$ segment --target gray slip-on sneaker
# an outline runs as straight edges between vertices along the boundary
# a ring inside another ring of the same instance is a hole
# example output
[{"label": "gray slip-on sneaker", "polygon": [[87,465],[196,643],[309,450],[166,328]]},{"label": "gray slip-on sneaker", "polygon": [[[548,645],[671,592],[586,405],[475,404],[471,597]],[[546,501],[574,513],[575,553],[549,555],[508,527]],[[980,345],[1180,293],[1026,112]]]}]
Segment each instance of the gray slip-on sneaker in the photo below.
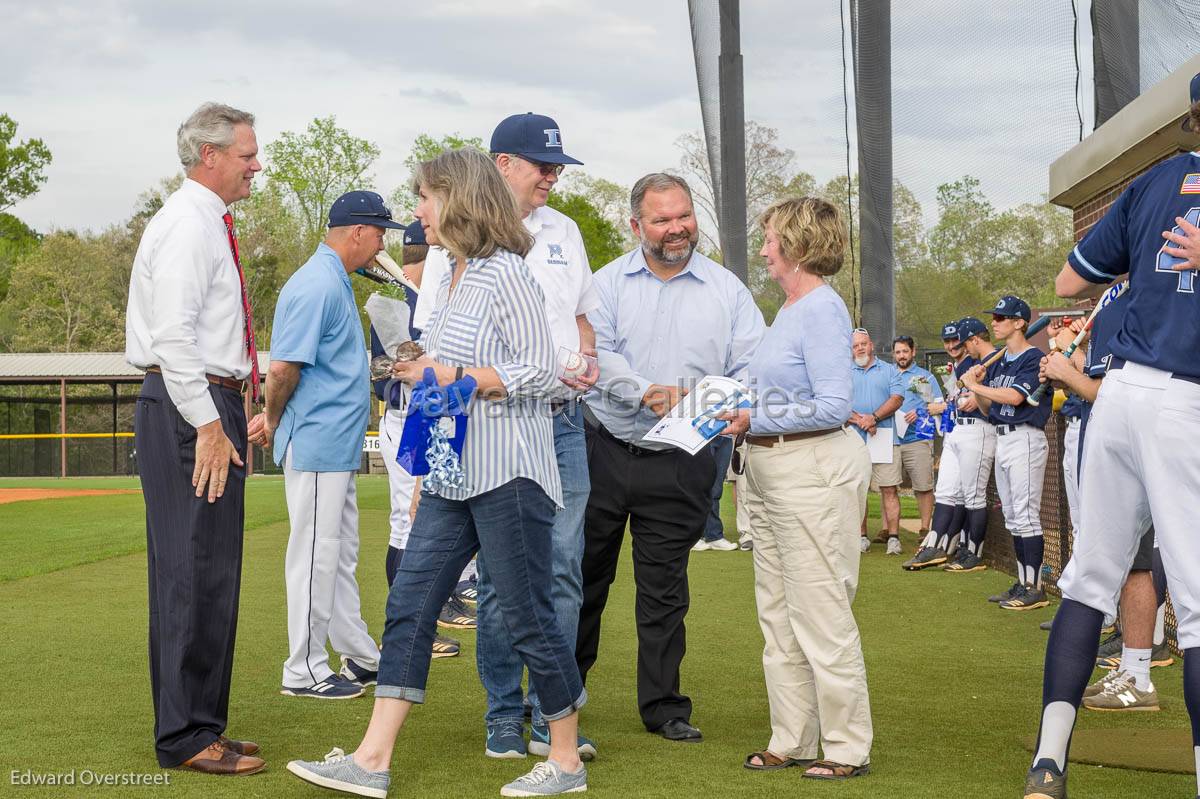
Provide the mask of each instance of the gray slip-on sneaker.
[{"label": "gray slip-on sneaker", "polygon": [[510,797],[530,797],[582,792],[587,791],[587,769],[581,764],[578,772],[573,773],[565,772],[557,763],[548,760],[538,764],[528,773],[501,788],[501,796]]},{"label": "gray slip-on sneaker", "polygon": [[377,799],[386,799],[391,774],[387,771],[370,772],[357,765],[351,755],[346,755],[342,749],[335,748],[328,753],[323,761],[310,761],[292,760],[287,765],[287,770],[303,780],[322,787]]}]

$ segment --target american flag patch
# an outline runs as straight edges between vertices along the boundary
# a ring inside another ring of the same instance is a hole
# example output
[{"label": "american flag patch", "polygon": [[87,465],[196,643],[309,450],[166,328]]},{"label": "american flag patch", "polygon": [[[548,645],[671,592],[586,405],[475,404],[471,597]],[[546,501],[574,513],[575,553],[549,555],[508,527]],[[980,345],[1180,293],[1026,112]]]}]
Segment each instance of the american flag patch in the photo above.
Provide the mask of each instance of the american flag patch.
[{"label": "american flag patch", "polygon": [[1200,194],[1200,173],[1190,173],[1185,176],[1181,185],[1180,194]]}]

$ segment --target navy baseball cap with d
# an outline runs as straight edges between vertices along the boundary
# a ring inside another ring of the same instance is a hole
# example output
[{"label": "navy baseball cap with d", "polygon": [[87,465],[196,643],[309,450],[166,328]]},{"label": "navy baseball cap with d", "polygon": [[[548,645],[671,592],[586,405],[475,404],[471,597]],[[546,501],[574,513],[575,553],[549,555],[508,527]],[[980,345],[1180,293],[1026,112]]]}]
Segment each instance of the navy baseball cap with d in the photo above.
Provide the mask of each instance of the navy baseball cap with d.
[{"label": "navy baseball cap with d", "polygon": [[957,322],[956,325],[959,341],[965,341],[973,336],[983,334],[987,332],[987,327],[978,319],[974,317],[965,317]]},{"label": "navy baseball cap with d", "polygon": [[1189,91],[1189,113],[1185,115],[1182,125],[1183,130],[1194,133],[1200,133],[1192,128],[1191,121],[1190,106],[1200,102],[1200,73],[1198,73],[1190,80]]},{"label": "navy baseball cap with d", "polygon": [[420,221],[418,220],[411,223],[404,228],[403,245],[427,245],[424,229]]},{"label": "navy baseball cap with d", "polygon": [[959,333],[957,323],[953,321],[945,324],[943,327],[941,335],[942,340],[946,341],[959,339]]},{"label": "navy baseball cap with d", "polygon": [[1028,322],[1031,320],[1032,313],[1029,305],[1021,299],[1013,295],[1006,295],[999,299],[993,309],[984,311],[984,313],[989,313],[998,316],[1016,318],[1020,318]]},{"label": "navy baseball cap with d", "polygon": [[528,112],[507,117],[498,124],[491,137],[490,152],[494,154],[506,153],[520,156],[528,160],[540,163],[580,165],[584,163],[565,154],[558,124],[550,117]]},{"label": "navy baseball cap with d", "polygon": [[329,211],[328,228],[357,225],[368,225],[392,229],[405,229],[405,225],[393,221],[390,209],[386,206],[382,197],[374,192],[357,190],[345,193],[335,201]]}]

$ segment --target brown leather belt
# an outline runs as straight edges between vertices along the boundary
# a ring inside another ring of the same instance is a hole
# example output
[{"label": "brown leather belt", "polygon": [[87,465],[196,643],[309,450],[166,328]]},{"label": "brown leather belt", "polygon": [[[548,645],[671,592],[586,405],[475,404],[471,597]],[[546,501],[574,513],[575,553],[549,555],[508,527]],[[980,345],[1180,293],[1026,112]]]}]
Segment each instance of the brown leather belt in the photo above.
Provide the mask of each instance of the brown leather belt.
[{"label": "brown leather belt", "polygon": [[[212,384],[231,389],[240,393],[244,392],[246,385],[245,381],[230,377],[210,374],[206,373],[205,378]],[[150,366],[145,369],[146,372],[152,372],[157,374],[161,374],[161,369],[157,366]]]},{"label": "brown leather belt", "polygon": [[784,443],[821,437],[844,428],[832,428],[821,430],[800,432],[789,434],[765,436],[746,435],[745,442],[753,446],[772,447]]}]

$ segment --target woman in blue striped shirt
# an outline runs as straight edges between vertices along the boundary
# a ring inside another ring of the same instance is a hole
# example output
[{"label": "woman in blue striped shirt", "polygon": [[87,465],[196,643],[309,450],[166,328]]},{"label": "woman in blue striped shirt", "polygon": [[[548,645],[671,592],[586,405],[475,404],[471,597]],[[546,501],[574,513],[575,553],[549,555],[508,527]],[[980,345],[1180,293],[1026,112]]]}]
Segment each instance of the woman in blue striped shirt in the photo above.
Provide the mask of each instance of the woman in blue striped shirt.
[{"label": "woman in blue striped shirt", "polygon": [[587,700],[573,656],[559,628],[550,598],[551,528],[561,494],[546,395],[555,384],[555,354],[541,290],[523,258],[533,241],[523,226],[512,193],[490,159],[470,148],[445,152],[418,167],[413,184],[419,198],[416,213],[430,242],[449,251],[451,268],[440,285],[436,311],[422,341],[427,354],[417,361],[396,363],[395,376],[409,383],[420,381],[425,370],[431,368],[442,386],[469,375],[478,385],[471,402],[461,460],[462,485],[426,485],[400,569],[389,593],[382,655],[371,722],[358,749],[348,756],[335,749],[323,762],[292,761],[288,770],[315,784],[368,796],[385,796],[394,742],[413,704],[423,703],[438,610],[452,591],[464,565],[478,550],[484,554],[513,643],[528,667],[551,730],[550,759],[501,790],[502,795],[542,795],[586,789],[586,773],[576,749],[578,710]]},{"label": "woman in blue striped shirt", "polygon": [[851,326],[845,303],[825,280],[842,268],[846,246],[845,225],[836,207],[818,198],[797,198],[776,203],[762,216],[766,270],[785,292],[786,300],[747,367],[757,398],[754,408],[733,418],[730,433],[746,432],[745,483],[754,547],[756,604],[764,639],[763,666],[769,701],[772,734],[768,747],[745,758],[749,769],[767,770],[804,765],[806,778],[843,779],[867,773],[873,734],[860,636],[851,608],[858,581],[860,520],[865,509],[871,466],[863,439],[844,427],[852,409]]}]

